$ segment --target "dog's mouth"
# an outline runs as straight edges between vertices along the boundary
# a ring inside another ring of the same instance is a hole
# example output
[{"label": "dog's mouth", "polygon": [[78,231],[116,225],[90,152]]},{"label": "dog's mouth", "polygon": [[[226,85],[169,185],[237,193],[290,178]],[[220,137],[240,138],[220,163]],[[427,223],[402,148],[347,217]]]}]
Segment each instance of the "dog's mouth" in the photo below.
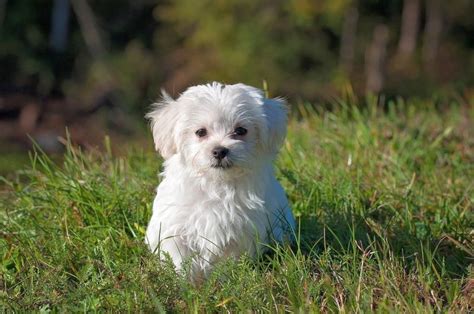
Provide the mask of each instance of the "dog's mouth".
[{"label": "dog's mouth", "polygon": [[217,169],[221,169],[223,170],[231,168],[233,166],[232,162],[228,161],[221,161],[211,164],[211,168]]}]

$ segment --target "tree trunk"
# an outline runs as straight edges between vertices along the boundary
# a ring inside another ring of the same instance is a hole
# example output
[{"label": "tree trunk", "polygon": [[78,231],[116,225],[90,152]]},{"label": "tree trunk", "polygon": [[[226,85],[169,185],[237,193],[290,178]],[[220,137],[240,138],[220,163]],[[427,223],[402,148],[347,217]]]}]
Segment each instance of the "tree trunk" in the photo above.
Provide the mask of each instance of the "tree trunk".
[{"label": "tree trunk", "polygon": [[356,39],[356,35],[358,19],[359,15],[358,11],[356,7],[350,6],[346,11],[344,18],[344,22],[342,31],[340,51],[340,64],[341,66],[347,74],[350,74],[352,71],[354,56]]},{"label": "tree trunk", "polygon": [[386,50],[388,42],[389,34],[388,27],[383,24],[379,24],[374,29],[372,42],[366,52],[366,92],[373,93],[380,93],[383,88],[384,82],[384,71],[386,56]]},{"label": "tree trunk", "polygon": [[436,59],[438,52],[442,28],[442,21],[441,0],[427,0],[426,17],[426,23],[424,32],[423,51],[423,61],[425,69],[428,73],[433,73]]},{"label": "tree trunk", "polygon": [[106,50],[101,39],[99,30],[96,24],[95,18],[92,10],[86,0],[71,0],[73,8],[78,18],[79,23],[81,30],[83,36],[87,46],[93,57],[98,58],[104,55]]},{"label": "tree trunk", "polygon": [[[96,66],[100,66],[104,74],[103,84],[107,87],[102,92],[97,105],[100,106],[109,102],[114,107],[119,107],[121,104],[121,98],[117,96],[116,89],[117,91],[117,82],[112,68],[108,66],[103,57],[106,53],[106,49],[102,39],[101,38],[99,29],[96,23],[96,20],[92,10],[86,0],[71,0],[74,11],[78,18],[81,31],[87,46],[91,54],[97,63]],[[101,99],[103,95],[105,98]]]},{"label": "tree trunk", "polygon": [[404,59],[409,58],[412,56],[416,48],[417,37],[418,33],[419,23],[419,14],[420,4],[419,0],[404,0],[403,10],[401,24],[401,30],[397,54]]},{"label": "tree trunk", "polygon": [[54,2],[52,15],[51,19],[50,42],[50,46],[54,51],[59,52],[64,52],[66,48],[67,42],[68,31],[70,11],[70,5],[69,0],[55,0]]}]

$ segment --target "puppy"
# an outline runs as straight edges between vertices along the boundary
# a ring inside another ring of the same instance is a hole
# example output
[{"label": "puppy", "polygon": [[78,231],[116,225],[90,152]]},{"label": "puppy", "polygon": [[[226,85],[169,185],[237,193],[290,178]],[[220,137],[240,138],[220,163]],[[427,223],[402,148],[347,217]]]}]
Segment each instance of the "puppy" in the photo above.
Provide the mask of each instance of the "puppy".
[{"label": "puppy", "polygon": [[227,85],[215,83],[190,87],[176,101],[163,92],[163,100],[158,102],[147,116],[150,120],[155,146],[164,159],[164,169],[153,205],[153,213],[146,232],[146,242],[150,249],[163,257],[168,254],[179,271],[187,260],[190,264],[191,279],[206,278],[215,263],[227,257],[237,258],[245,253],[253,256],[267,248],[272,241],[283,242],[291,239],[294,234],[295,221],[283,189],[275,177],[272,164],[284,140],[286,133],[287,112],[283,99],[267,99],[261,90],[243,84]]}]

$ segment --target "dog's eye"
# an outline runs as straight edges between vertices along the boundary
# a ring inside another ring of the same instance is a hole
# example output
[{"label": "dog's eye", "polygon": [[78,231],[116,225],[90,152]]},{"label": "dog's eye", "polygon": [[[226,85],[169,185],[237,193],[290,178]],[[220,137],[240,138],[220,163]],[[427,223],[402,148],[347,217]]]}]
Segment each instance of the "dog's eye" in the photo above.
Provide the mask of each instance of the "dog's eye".
[{"label": "dog's eye", "polygon": [[246,129],[242,127],[238,127],[234,130],[234,134],[239,136],[243,136],[243,135],[247,134],[247,129]]},{"label": "dog's eye", "polygon": [[202,137],[206,136],[207,134],[207,130],[204,128],[200,128],[202,129],[198,129],[195,133],[197,136],[201,138]]}]

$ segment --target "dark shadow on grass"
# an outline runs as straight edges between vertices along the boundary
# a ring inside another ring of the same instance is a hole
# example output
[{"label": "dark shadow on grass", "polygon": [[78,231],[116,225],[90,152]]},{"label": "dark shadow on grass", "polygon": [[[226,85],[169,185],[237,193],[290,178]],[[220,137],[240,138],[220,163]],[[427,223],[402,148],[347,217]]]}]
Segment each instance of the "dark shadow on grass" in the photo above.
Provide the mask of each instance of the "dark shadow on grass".
[{"label": "dark shadow on grass", "polygon": [[[448,276],[453,278],[466,277],[468,273],[468,266],[472,264],[474,258],[445,238],[431,236],[428,231],[424,230],[425,234],[417,234],[420,230],[411,230],[406,226],[399,224],[390,224],[389,220],[380,222],[371,217],[364,217],[354,214],[331,213],[322,218],[304,216],[299,218],[300,249],[303,254],[312,255],[319,253],[330,247],[336,251],[352,250],[355,245],[366,247],[374,242],[381,245],[385,242],[396,257],[403,259],[409,267],[413,266],[417,258],[421,258],[429,249],[438,265],[444,264]],[[298,249],[295,245],[292,249]]]}]

